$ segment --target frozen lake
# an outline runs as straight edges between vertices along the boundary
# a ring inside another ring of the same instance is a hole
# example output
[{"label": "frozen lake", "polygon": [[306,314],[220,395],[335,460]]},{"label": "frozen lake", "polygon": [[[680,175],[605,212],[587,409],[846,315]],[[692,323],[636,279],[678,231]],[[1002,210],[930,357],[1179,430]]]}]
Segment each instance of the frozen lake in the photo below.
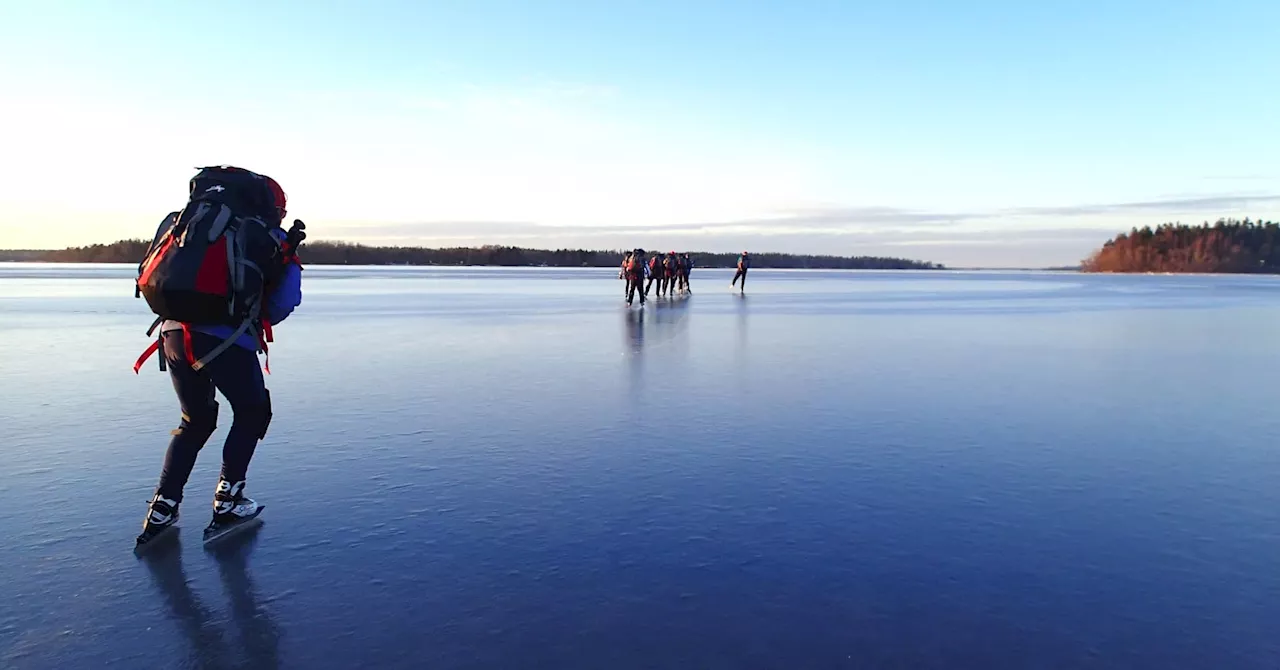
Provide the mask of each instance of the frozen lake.
[{"label": "frozen lake", "polygon": [[149,311],[132,293],[132,266],[0,265],[0,668],[1233,668],[1280,668],[1280,354],[1280,277],[1097,276],[1043,273],[751,271],[745,299],[728,291],[729,270],[694,269],[694,297],[627,310],[613,269],[307,268],[302,306],[277,332],[268,379],[276,417],[250,468],[247,492],[267,507],[261,528],[214,551],[200,546],[230,407],[191,476],[178,541],[139,560],[132,551],[178,410],[169,380],[152,359],[137,377],[130,366],[148,342]]}]

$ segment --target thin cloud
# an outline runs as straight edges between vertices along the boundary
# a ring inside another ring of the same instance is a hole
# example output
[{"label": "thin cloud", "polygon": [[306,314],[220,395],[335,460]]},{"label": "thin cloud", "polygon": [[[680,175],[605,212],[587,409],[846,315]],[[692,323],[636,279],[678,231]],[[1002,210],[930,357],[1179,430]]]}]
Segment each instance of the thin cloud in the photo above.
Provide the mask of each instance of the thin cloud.
[{"label": "thin cloud", "polygon": [[1120,203],[1055,207],[1031,207],[1003,210],[1004,214],[1028,216],[1056,216],[1069,217],[1140,213],[1173,215],[1196,212],[1213,212],[1225,210],[1236,210],[1252,206],[1267,205],[1280,203],[1280,195],[1271,194],[1259,195],[1240,195],[1229,194],[1221,195]]},{"label": "thin cloud", "polygon": [[649,225],[617,225],[611,224],[575,226],[539,223],[530,221],[437,221],[365,224],[343,224],[330,228],[335,233],[408,237],[416,236],[431,237],[470,235],[544,235],[569,234],[585,236],[658,231],[673,234],[691,234],[730,230],[774,234],[826,232],[832,234],[858,234],[861,229],[930,226],[953,226],[963,221],[981,218],[981,215],[969,213],[934,213],[886,207],[849,207],[804,209],[778,215],[735,220],[673,223]]}]

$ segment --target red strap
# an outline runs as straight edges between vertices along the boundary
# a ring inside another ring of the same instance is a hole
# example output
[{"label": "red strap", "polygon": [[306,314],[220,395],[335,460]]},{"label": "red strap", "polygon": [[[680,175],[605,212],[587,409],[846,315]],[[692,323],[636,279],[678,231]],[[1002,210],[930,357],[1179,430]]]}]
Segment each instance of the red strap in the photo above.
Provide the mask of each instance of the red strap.
[{"label": "red strap", "polygon": [[258,337],[259,346],[265,355],[265,364],[264,369],[266,374],[270,374],[269,359],[269,348],[268,343],[273,342],[273,334],[271,324],[264,311],[264,314],[261,323],[262,327]]},{"label": "red strap", "polygon": [[194,355],[192,341],[191,331],[187,323],[183,323],[182,326],[184,347],[186,358],[189,364],[193,366],[196,362],[196,358]]},{"label": "red strap", "polygon": [[152,355],[156,353],[160,346],[160,341],[157,339],[151,343],[151,344],[136,361],[133,367],[135,374],[138,374],[141,367]]},{"label": "red strap", "polygon": [[271,341],[269,326],[266,326],[263,333],[259,336],[259,344],[265,356],[265,365],[264,369],[267,374],[271,374],[269,364],[269,348],[267,343]]}]

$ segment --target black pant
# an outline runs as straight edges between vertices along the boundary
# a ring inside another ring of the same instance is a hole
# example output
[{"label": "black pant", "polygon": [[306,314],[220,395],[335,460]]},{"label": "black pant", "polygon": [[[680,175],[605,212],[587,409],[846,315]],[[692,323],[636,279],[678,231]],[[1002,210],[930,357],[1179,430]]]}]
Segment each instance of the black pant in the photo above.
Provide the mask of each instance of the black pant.
[{"label": "black pant", "polygon": [[735,274],[733,279],[730,285],[736,285],[740,277],[742,281],[742,286],[741,288],[745,289],[745,281],[747,273],[747,269],[739,268]]},{"label": "black pant", "polygon": [[[247,469],[258,442],[264,436],[271,417],[270,399],[256,353],[238,345],[232,345],[199,372],[193,371],[187,359],[182,330],[163,333],[163,351],[182,413],[181,424],[172,434],[157,491],[164,497],[181,501],[184,489],[199,452],[215,430],[219,406],[215,397],[215,389],[223,394],[232,407],[233,421],[223,446],[221,478],[234,482],[245,480]],[[220,338],[197,332],[191,332],[193,356],[198,359],[220,344]]]},{"label": "black pant", "polygon": [[645,303],[645,291],[641,287],[644,281],[643,276],[636,276],[628,279],[628,286],[626,303],[630,304],[632,303],[636,293],[639,292],[639,297],[641,305]]}]

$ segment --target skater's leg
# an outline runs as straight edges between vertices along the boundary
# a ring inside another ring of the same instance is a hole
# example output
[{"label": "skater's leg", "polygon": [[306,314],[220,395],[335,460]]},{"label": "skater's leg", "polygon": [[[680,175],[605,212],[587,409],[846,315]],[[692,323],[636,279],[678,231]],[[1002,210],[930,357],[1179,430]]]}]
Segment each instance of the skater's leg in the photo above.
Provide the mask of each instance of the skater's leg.
[{"label": "skater's leg", "polygon": [[173,432],[165,457],[157,493],[165,498],[181,502],[184,489],[201,449],[215,430],[218,413],[214,383],[206,373],[193,371],[187,359],[181,330],[163,333],[163,351],[182,413],[181,424]]},{"label": "skater's leg", "polygon": [[[256,353],[241,346],[233,346],[208,363],[206,369],[210,378],[231,406],[233,413],[233,421],[224,444],[221,478],[229,482],[243,482],[246,478],[247,470],[259,440],[264,437],[271,418],[270,396],[266,388]],[[196,348],[217,346],[217,338],[201,338]]]}]

